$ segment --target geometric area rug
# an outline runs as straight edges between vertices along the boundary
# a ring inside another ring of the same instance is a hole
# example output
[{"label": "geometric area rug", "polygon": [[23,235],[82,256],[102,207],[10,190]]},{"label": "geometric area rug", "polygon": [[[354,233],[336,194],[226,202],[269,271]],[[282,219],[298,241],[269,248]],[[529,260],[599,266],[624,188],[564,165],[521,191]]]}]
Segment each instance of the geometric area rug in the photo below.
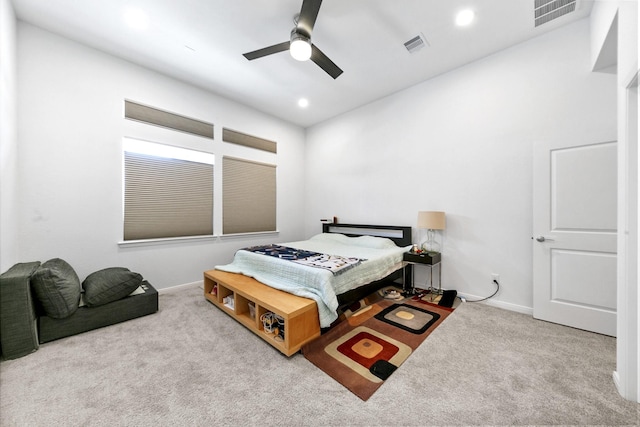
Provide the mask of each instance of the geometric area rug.
[{"label": "geometric area rug", "polygon": [[333,327],[317,339],[303,346],[302,352],[307,359],[364,401],[368,400],[385,381],[454,309],[431,304],[417,298],[398,301],[382,300],[366,306]]}]

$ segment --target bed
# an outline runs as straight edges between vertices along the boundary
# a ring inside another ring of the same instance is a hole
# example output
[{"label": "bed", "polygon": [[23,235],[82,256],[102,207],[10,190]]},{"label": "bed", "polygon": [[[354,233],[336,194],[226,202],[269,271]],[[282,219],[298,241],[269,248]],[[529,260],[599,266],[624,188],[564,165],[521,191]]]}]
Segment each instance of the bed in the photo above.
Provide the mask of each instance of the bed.
[{"label": "bed", "polygon": [[322,266],[314,266],[304,262],[314,258],[302,257],[303,261],[287,259],[288,255],[269,256],[264,254],[270,245],[242,249],[236,252],[234,259],[231,264],[215,266],[216,270],[239,274],[250,277],[267,286],[299,296],[314,300],[318,307],[319,322],[322,328],[329,327],[338,317],[338,307],[359,299],[378,288],[386,281],[402,278],[403,253],[409,250],[412,242],[411,227],[355,224],[323,224],[323,233],[314,236],[308,240],[282,243],[274,246],[289,248],[316,254],[332,255],[323,259],[321,263],[328,262],[327,258],[337,259],[337,263],[347,260],[354,260],[348,265],[335,270]]}]

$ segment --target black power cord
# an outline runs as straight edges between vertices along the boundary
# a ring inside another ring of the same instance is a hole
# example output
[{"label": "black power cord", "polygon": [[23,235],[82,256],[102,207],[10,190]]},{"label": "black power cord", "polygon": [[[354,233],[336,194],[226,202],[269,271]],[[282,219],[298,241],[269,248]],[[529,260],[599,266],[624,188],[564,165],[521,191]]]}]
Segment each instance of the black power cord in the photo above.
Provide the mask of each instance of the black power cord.
[{"label": "black power cord", "polygon": [[488,297],[476,300],[463,300],[466,302],[479,302],[487,300],[491,298],[497,294],[500,288],[500,286],[499,282],[495,279],[492,281],[495,283],[497,287],[494,293]]}]

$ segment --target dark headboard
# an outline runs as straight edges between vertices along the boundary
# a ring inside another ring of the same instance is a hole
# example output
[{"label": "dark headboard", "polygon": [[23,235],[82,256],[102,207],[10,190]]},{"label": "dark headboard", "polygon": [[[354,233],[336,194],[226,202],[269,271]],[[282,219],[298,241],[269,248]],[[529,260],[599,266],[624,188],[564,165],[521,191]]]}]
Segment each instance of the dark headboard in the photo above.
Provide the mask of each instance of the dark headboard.
[{"label": "dark headboard", "polygon": [[374,225],[352,224],[325,224],[327,223],[321,225],[323,233],[338,233],[353,237],[368,235],[378,237],[383,237],[388,238],[393,241],[397,246],[402,247],[408,246],[412,244],[412,228],[409,226],[394,226]]}]

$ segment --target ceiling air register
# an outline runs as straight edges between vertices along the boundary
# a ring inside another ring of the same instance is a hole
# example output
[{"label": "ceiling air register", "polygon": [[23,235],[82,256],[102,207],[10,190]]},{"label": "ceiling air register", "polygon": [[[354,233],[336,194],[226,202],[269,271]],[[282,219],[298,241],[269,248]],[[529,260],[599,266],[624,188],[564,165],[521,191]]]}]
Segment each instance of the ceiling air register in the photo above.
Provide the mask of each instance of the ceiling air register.
[{"label": "ceiling air register", "polygon": [[577,0],[534,0],[534,13],[535,25],[536,27],[567,14],[575,11]]}]

